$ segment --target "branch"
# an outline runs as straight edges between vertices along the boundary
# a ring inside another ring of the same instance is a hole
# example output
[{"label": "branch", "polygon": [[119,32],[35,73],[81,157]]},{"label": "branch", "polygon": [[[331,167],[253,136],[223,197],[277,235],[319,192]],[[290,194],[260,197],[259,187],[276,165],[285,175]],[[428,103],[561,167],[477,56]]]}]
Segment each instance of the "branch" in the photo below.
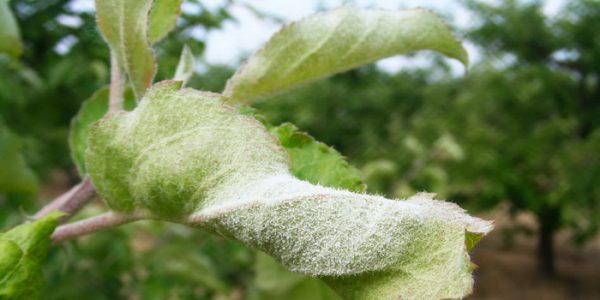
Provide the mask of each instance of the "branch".
[{"label": "branch", "polygon": [[55,243],[81,236],[127,223],[143,219],[145,215],[139,214],[124,214],[109,212],[79,221],[57,227],[51,237],[52,241]]},{"label": "branch", "polygon": [[109,105],[108,112],[115,112],[121,110],[123,107],[123,75],[120,67],[116,57],[111,50],[111,74],[109,92]]},{"label": "branch", "polygon": [[96,191],[89,177],[86,176],[82,181],[82,182],[75,186],[65,193],[50,202],[34,215],[34,219],[38,219],[55,210],[59,210],[69,214],[61,219],[63,221],[80,210],[96,195]]}]

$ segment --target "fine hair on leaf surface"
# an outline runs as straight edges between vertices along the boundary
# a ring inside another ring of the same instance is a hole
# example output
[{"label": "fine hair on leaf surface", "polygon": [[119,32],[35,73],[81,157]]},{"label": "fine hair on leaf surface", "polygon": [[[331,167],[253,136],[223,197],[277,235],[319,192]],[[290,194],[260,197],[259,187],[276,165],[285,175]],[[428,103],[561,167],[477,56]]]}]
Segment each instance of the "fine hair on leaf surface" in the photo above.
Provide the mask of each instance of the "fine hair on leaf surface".
[{"label": "fine hair on leaf surface", "polygon": [[313,80],[346,70],[384,58],[420,50],[433,50],[460,61],[467,67],[468,56],[460,41],[456,39],[442,19],[428,10],[418,9],[397,11],[375,10],[363,10],[350,7],[342,7],[337,9],[313,15],[285,26],[270,39],[263,48],[249,58],[228,81],[224,94],[230,102],[250,102],[269,95],[283,91],[300,83]]},{"label": "fine hair on leaf surface", "polygon": [[[315,185],[296,178],[291,174],[288,154],[261,123],[224,104],[222,96],[188,89],[180,90],[181,82],[160,82],[150,89],[138,107],[130,112],[121,112],[106,117],[92,127],[86,160],[90,176],[110,207],[118,211],[148,211],[157,218],[201,226],[226,236],[234,238],[271,255],[290,270],[324,278],[339,292],[357,299],[368,299],[374,295],[386,298],[404,295],[439,298],[459,298],[471,292],[472,281],[465,232],[484,234],[491,230],[491,223],[467,215],[455,204],[433,200],[430,194],[421,194],[407,200],[393,200]],[[439,289],[430,289],[431,282],[435,282]]]},{"label": "fine hair on leaf surface", "polygon": [[[72,121],[69,142],[74,162],[91,193],[97,192],[111,211],[55,228],[63,216],[55,213],[0,234],[0,295],[24,299],[35,297],[41,281],[41,262],[47,252],[51,239],[55,242],[140,219],[162,220],[201,228],[238,241],[271,256],[273,260],[261,259],[257,265],[268,266],[278,263],[287,270],[303,274],[291,279],[289,285],[314,286],[330,299],[334,292],[347,299],[438,299],[461,298],[472,292],[472,266],[468,252],[493,228],[492,223],[469,215],[456,204],[434,199],[435,194],[419,193],[406,199],[392,199],[368,194],[360,171],[348,163],[343,155],[290,123],[272,126],[239,106],[288,90],[297,85],[351,69],[383,58],[424,50],[434,51],[468,65],[468,54],[437,14],[421,9],[396,11],[368,10],[345,7],[313,15],[283,27],[231,77],[222,93],[211,93],[184,87],[194,72],[194,57],[189,47],[184,46],[173,79],[152,84],[157,67],[152,47],[173,29],[181,10],[181,0],[95,0],[97,24],[111,54],[111,85],[101,88],[82,104],[79,112]],[[270,275],[285,274],[280,270]],[[17,149],[9,149],[18,157]]]}]

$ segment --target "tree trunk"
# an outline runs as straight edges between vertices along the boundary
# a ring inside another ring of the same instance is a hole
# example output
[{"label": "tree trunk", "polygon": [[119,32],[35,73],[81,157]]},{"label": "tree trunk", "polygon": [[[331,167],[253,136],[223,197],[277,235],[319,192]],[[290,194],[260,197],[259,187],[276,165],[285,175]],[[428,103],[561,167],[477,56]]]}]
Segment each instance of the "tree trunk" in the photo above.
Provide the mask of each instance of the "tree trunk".
[{"label": "tree trunk", "polygon": [[559,214],[558,210],[554,208],[545,208],[538,214],[539,224],[538,259],[538,265],[541,273],[546,277],[554,277],[556,273],[555,268],[554,236],[556,229],[557,231]]}]

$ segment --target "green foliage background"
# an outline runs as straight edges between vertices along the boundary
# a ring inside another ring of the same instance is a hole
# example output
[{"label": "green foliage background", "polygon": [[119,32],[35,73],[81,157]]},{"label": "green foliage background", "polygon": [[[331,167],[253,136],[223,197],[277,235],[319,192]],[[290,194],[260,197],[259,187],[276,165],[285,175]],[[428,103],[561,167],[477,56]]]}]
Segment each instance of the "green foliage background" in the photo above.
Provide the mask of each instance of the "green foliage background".
[{"label": "green foliage background", "polygon": [[[445,62],[438,59],[429,69],[405,70],[391,75],[371,65],[303,86],[254,106],[272,124],[290,122],[349,157],[350,161],[361,169],[370,191],[401,199],[423,189],[475,210],[486,210],[506,201],[513,209],[533,212],[540,222],[540,261],[551,272],[552,252],[547,243],[555,231],[565,227],[574,228],[576,241],[582,243],[597,233],[600,222],[600,43],[596,30],[600,25],[600,3],[589,0],[572,1],[556,19],[543,15],[540,2],[511,1],[495,6],[464,0],[464,4],[480,18],[464,35],[483,51],[484,59],[472,67],[467,78],[453,76]],[[38,184],[46,184],[50,170],[65,169],[74,183],[78,180],[67,144],[69,125],[83,101],[108,82],[108,50],[97,30],[93,13],[74,11],[69,0],[11,0],[25,48],[19,61],[0,56],[0,226],[8,227],[23,221],[23,212],[32,213],[48,199],[37,199]],[[46,293],[48,299],[74,299],[85,293],[91,299],[138,297],[145,299],[202,299],[247,297],[251,299],[331,299],[336,296],[318,280],[292,275],[278,268],[277,264],[238,243],[177,225],[148,222],[131,225],[87,237],[51,249],[45,272],[50,293]],[[183,44],[188,44],[197,56],[202,57],[204,42],[192,39],[191,32],[197,27],[211,31],[232,20],[227,6],[209,10],[197,1],[188,1],[201,7],[198,14],[184,14],[176,30],[158,45],[158,80],[172,76]],[[188,86],[220,92],[233,70],[220,66],[209,66],[204,73],[194,75]],[[60,15],[77,16],[81,21],[80,27],[61,24]],[[54,50],[57,44],[77,40],[65,55]],[[94,214],[98,208],[92,206],[78,217]]]}]

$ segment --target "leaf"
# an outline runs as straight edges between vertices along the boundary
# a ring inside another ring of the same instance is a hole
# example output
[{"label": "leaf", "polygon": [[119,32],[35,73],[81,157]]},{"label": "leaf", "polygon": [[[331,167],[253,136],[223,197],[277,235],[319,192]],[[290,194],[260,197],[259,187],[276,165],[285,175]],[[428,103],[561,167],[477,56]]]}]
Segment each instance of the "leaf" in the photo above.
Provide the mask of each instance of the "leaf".
[{"label": "leaf", "polygon": [[111,54],[116,57],[119,67],[124,70],[128,77],[137,99],[142,97],[146,89],[151,86],[156,70],[153,51],[148,38],[148,17],[152,4],[152,0],[130,0],[126,1],[118,0],[96,0],[96,14],[98,26],[105,40],[108,44],[111,50]]},{"label": "leaf", "polygon": [[86,162],[89,173],[98,191],[112,209],[124,212],[138,210],[149,211],[155,218],[200,226],[238,240],[270,255],[289,270],[324,278],[342,295],[354,295],[357,299],[402,298],[460,298],[471,292],[473,282],[465,240],[465,231],[484,235],[493,228],[489,222],[469,216],[455,204],[434,200],[431,194],[419,194],[403,202],[381,197],[314,185],[293,176],[290,171],[288,154],[260,122],[224,104],[221,95],[180,88],[180,82],[161,82],[150,89],[137,108],[130,112],[120,112],[106,116],[91,126]]},{"label": "leaf", "polygon": [[183,87],[187,83],[192,76],[194,72],[194,65],[195,63],[193,54],[190,49],[186,44],[183,48],[178,65],[177,66],[175,74],[173,80],[179,81],[183,81]]},{"label": "leaf", "polygon": [[477,233],[467,232],[465,234],[465,245],[468,251],[470,252],[485,235]]},{"label": "leaf", "polygon": [[348,7],[342,7],[333,11],[317,14],[286,26],[273,36],[264,47],[248,59],[244,65],[229,79],[224,94],[230,102],[240,102],[247,103],[268,95],[283,91],[300,83],[324,77],[387,57],[422,50],[433,50],[460,61],[466,66],[469,62],[467,53],[442,20],[434,13],[421,9],[398,11],[364,10]]},{"label": "leaf", "polygon": [[64,214],[56,211],[41,219],[31,223],[20,225],[6,232],[0,234],[0,299],[22,299],[27,300],[40,298],[43,285],[42,264],[45,259],[50,245],[50,236],[54,230],[58,223],[58,218]]},{"label": "leaf", "polygon": [[334,292],[327,285],[317,278],[307,277],[309,276],[291,272],[287,270],[268,255],[259,252],[256,257],[255,268],[256,275],[254,279],[258,292],[257,296],[250,298],[255,300],[262,299],[276,300],[278,299],[285,300],[294,299],[337,300],[341,298]]},{"label": "leaf", "polygon": [[312,183],[330,187],[347,189],[356,192],[365,192],[366,188],[359,171],[348,163],[340,153],[324,144],[315,140],[312,136],[300,131],[292,123],[286,123],[276,127],[269,129],[279,140],[282,145],[286,150],[291,160],[291,171],[294,176]]},{"label": "leaf", "polygon": [[161,40],[175,27],[177,18],[182,10],[180,8],[182,0],[155,0],[150,11],[149,22],[149,41],[153,44]]},{"label": "leaf", "polygon": [[[75,117],[71,121],[69,136],[69,144],[71,152],[71,156],[82,178],[87,173],[84,159],[85,151],[87,147],[88,131],[90,125],[94,122],[102,118],[108,111],[109,93],[109,89],[107,86],[98,90],[89,98],[83,102],[79,111]],[[124,94],[124,110],[132,110],[136,103],[132,90],[127,89]]]},{"label": "leaf", "polygon": [[0,193],[13,193],[25,195],[33,197],[37,194],[38,186],[38,182],[35,174],[27,165],[25,160],[21,152],[21,143],[20,139],[6,128],[0,122]]},{"label": "leaf", "polygon": [[17,22],[10,8],[9,3],[10,0],[0,0],[0,53],[5,53],[10,56],[16,58],[20,57],[23,51],[23,47]]}]

